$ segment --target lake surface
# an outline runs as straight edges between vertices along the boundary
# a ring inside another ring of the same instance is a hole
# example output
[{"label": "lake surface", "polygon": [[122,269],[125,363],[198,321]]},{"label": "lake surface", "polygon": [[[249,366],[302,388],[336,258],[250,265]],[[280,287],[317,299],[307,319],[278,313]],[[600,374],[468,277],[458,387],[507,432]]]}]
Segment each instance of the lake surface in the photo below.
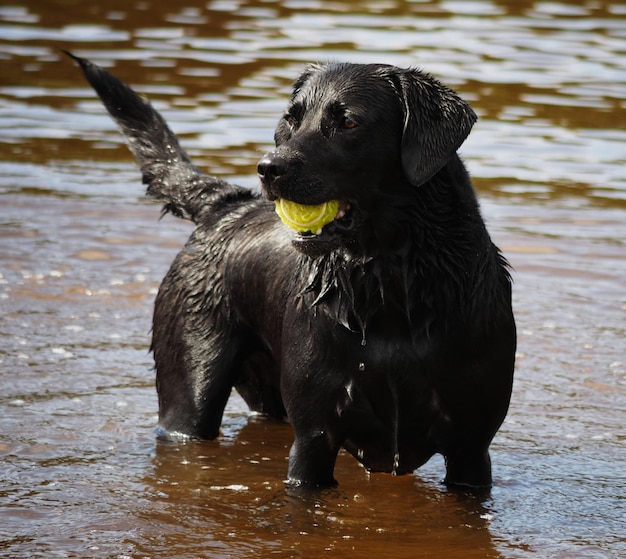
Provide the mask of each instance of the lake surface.
[{"label": "lake surface", "polygon": [[[501,558],[618,558],[626,555],[626,5],[608,1],[446,1],[186,0],[180,3],[144,0],[106,2],[5,0],[0,8],[0,557],[221,558],[268,557]],[[144,198],[138,172],[113,123],[62,48],[106,66],[149,98],[162,111],[198,165],[231,181],[256,189],[255,167],[260,155],[271,147],[274,126],[286,102],[291,83],[306,62],[332,59],[423,67],[459,91],[481,117],[460,152],[473,176],[490,233],[514,266],[514,303],[519,331],[516,381],[509,416],[491,446],[495,483],[489,495],[473,496],[448,491],[440,484],[445,469],[438,456],[411,476],[368,475],[349,455],[340,455],[336,472],[339,487],[305,496],[289,494],[284,487],[291,428],[249,416],[240,398],[230,398],[220,440],[182,445],[157,444],[154,431],[157,408],[149,343],[152,303],[160,281],[191,227],[169,216],[159,221],[159,207]]]}]

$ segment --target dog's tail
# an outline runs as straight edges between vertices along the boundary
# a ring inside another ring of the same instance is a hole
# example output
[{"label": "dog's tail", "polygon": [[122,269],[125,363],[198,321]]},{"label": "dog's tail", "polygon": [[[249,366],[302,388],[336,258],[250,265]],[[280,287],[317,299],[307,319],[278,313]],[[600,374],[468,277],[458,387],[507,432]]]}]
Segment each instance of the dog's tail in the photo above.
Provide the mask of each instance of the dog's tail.
[{"label": "dog's tail", "polygon": [[68,56],[75,60],[126,138],[128,145],[141,167],[144,182],[147,186],[147,194],[164,203],[163,211],[197,223],[201,220],[203,213],[233,198],[248,198],[253,194],[249,191],[203,173],[192,164],[187,154],[180,146],[177,138],[157,111],[126,84],[99,66],[65,51]]}]

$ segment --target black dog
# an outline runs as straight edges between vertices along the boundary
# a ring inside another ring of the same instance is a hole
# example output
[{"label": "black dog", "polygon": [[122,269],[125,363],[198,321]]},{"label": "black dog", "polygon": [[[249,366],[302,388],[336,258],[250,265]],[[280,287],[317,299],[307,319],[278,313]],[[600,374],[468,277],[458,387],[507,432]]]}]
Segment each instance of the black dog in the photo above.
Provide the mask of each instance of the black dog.
[{"label": "black dog", "polygon": [[[156,363],[161,427],[167,435],[209,439],[218,435],[224,407],[234,386],[253,410],[290,421],[296,437],[289,458],[288,480],[293,484],[330,485],[338,450],[343,446],[369,470],[399,474],[413,471],[437,452],[445,456],[448,485],[490,486],[489,444],[507,413],[512,384],[516,340],[508,265],[488,236],[469,177],[456,152],[476,120],[474,112],[456,94],[426,73],[383,65],[330,64],[310,66],[295,83],[290,103],[275,132],[276,149],[259,160],[258,172],[264,197],[198,171],[159,114],[122,82],[86,60],[76,59],[124,134],[141,167],[148,194],[163,202],[165,210],[198,225],[163,281],[155,303],[152,346]],[[320,232],[295,234],[279,222],[271,201],[281,198],[304,204],[341,200],[337,217]]]}]

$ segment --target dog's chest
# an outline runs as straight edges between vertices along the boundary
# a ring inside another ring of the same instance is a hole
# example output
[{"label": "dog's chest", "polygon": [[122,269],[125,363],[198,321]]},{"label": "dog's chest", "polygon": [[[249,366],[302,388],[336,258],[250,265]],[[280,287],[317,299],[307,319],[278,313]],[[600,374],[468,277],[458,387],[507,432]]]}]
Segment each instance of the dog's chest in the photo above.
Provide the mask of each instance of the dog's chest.
[{"label": "dog's chest", "polygon": [[342,369],[340,376],[343,380],[343,386],[340,390],[340,402],[337,406],[347,408],[360,406],[369,401],[372,407],[378,409],[389,408],[389,413],[395,415],[403,413],[403,407],[413,408],[420,400],[429,400],[432,381],[432,371],[429,363],[433,357],[432,352],[436,350],[427,339],[419,337],[415,339],[405,335],[383,336],[370,335],[365,338],[365,343],[351,344],[348,351],[342,353]]},{"label": "dog's chest", "polygon": [[346,435],[348,449],[370,469],[387,471],[399,471],[405,468],[413,468],[421,459],[422,449],[426,448],[429,430],[439,412],[436,406],[437,397],[428,356],[423,354],[409,339],[379,340],[372,339],[344,363],[345,369],[341,375],[343,383],[335,393],[336,397],[333,413],[339,422],[338,430]]}]

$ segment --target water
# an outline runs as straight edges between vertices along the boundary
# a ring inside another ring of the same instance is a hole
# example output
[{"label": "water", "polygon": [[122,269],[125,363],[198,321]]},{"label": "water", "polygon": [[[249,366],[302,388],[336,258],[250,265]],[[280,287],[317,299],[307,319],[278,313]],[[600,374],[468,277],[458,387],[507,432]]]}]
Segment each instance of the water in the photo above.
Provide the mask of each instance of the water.
[{"label": "water", "polygon": [[[626,215],[626,10],[622,3],[603,1],[333,1],[110,1],[101,3],[7,0],[0,5],[0,549],[2,557],[113,557],[117,558],[274,557],[616,558],[626,555],[625,339]],[[475,108],[481,119],[461,150],[481,197],[483,213],[492,234],[515,267],[514,303],[519,329],[518,363],[511,412],[492,446],[495,486],[489,495],[471,496],[449,492],[440,484],[444,466],[437,456],[413,476],[367,475],[351,457],[341,454],[337,468],[338,488],[307,495],[290,495],[283,485],[291,434],[288,426],[250,418],[238,397],[229,403],[220,440],[186,445],[157,445],[154,435],[157,407],[148,345],[152,303],[158,284],[191,228],[169,216],[159,221],[159,208],[143,197],[139,176],[114,126],[74,66],[59,50],[68,49],[110,68],[149,97],[164,114],[198,164],[237,183],[256,188],[255,163],[269,145],[292,80],[307,61],[332,59],[422,66],[456,88]]]}]

